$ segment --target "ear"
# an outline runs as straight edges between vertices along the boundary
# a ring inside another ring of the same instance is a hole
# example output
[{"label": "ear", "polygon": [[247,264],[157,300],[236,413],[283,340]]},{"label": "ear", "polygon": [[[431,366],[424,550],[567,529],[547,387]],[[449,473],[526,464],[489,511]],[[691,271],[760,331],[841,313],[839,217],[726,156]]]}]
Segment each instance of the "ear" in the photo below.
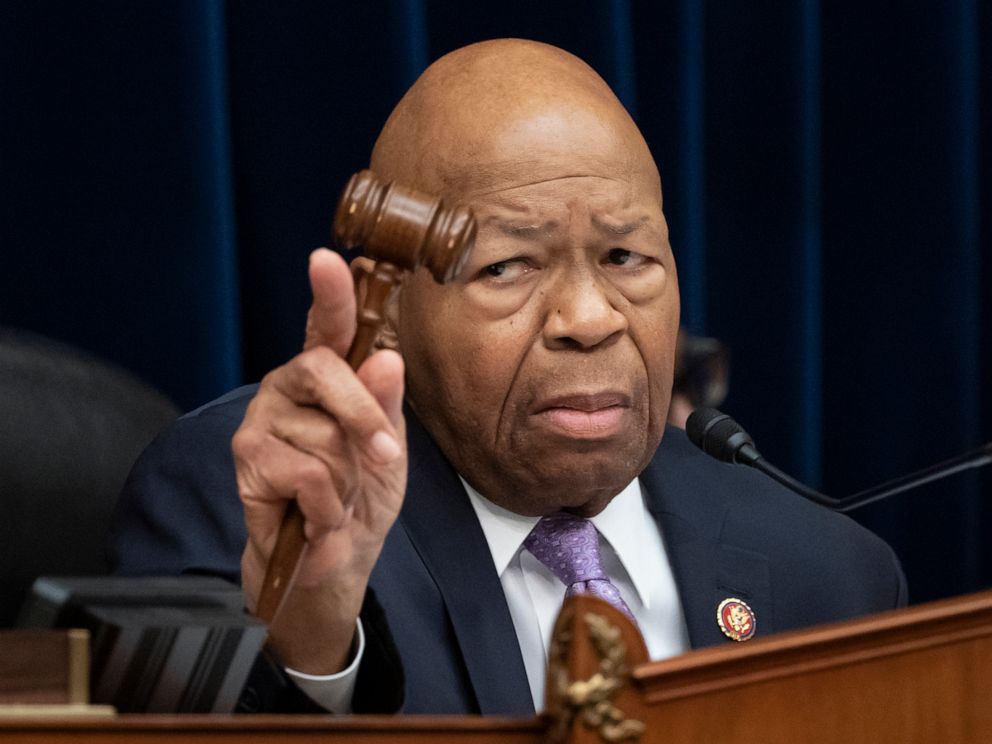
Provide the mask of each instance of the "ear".
[{"label": "ear", "polygon": [[[399,351],[399,344],[397,335],[399,307],[398,296],[402,282],[401,277],[400,284],[391,291],[386,301],[384,309],[384,323],[373,343],[376,349],[387,348]],[[356,303],[359,313],[364,305],[367,280],[368,275],[374,270],[375,261],[367,257],[361,256],[353,259],[350,265],[355,283]]]}]

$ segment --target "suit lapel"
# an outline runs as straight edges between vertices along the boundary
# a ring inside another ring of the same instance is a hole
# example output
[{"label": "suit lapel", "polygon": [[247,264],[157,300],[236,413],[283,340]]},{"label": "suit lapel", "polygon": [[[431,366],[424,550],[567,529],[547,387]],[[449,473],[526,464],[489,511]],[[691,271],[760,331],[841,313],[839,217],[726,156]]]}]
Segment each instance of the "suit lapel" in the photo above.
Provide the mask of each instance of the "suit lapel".
[{"label": "suit lapel", "polygon": [[438,587],[446,607],[481,713],[488,715],[527,715],[535,712],[516,635],[487,541],[462,485],[455,472],[414,416],[407,410],[410,461],[409,482],[400,521]]},{"label": "suit lapel", "polygon": [[727,493],[726,480],[708,477],[674,458],[664,442],[675,433],[670,430],[652,463],[640,476],[647,495],[648,507],[660,527],[683,605],[691,646],[695,648],[729,642],[717,624],[717,608],[722,600],[733,597],[743,600],[753,609],[757,618],[757,635],[772,633],[774,624],[767,555],[735,545],[733,502],[733,493]]}]

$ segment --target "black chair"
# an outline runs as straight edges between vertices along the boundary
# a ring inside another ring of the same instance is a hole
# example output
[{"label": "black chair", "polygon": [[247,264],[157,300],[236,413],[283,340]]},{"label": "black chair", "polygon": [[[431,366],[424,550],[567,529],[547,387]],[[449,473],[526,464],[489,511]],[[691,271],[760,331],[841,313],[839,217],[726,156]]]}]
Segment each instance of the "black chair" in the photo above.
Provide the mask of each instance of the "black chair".
[{"label": "black chair", "polygon": [[42,575],[84,576],[107,573],[104,544],[110,514],[124,481],[139,452],[180,412],[171,401],[127,372],[69,346],[23,331],[0,328],[0,627],[12,626],[35,578]]}]

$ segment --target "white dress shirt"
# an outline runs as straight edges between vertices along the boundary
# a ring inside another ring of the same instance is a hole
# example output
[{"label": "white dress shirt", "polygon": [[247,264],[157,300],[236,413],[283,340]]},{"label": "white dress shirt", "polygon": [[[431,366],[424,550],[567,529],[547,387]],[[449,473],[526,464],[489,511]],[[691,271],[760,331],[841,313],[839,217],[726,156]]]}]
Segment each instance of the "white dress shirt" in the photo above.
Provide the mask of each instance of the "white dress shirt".
[{"label": "white dress shirt", "polygon": [[[602,562],[607,574],[618,589],[637,621],[651,658],[656,660],[680,654],[689,649],[688,633],[673,574],[660,531],[646,507],[639,482],[635,480],[616,496],[602,512],[591,519],[599,532]],[[462,480],[483,529],[502,585],[520,648],[536,710],[543,710],[547,658],[554,624],[563,602],[566,586],[522,545],[539,518],[515,514],[489,501]]]},{"label": "white dress shirt", "polygon": [[[656,660],[676,655],[689,649],[688,634],[672,571],[659,529],[646,507],[639,482],[635,480],[616,496],[602,512],[591,519],[600,534],[600,546],[604,569],[621,594],[637,621],[651,658]],[[535,708],[543,710],[547,658],[553,626],[564,600],[566,586],[522,546],[523,542],[540,518],[517,515],[491,502],[462,480],[485,535],[504,593],[521,652]],[[355,642],[355,653],[347,669],[337,674],[325,676],[306,675],[287,668],[287,672],[307,695],[327,710],[338,713],[350,713],[352,696],[364,645],[363,631],[359,620]]]}]

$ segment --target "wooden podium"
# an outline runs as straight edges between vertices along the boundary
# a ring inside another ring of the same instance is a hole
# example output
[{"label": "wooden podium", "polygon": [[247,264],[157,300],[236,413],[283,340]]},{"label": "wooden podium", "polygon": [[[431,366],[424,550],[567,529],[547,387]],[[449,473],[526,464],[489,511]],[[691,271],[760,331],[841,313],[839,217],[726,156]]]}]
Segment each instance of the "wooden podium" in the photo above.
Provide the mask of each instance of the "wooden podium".
[{"label": "wooden podium", "polygon": [[351,742],[554,743],[630,742],[688,744],[723,742],[885,744],[985,744],[992,741],[992,704],[986,693],[992,667],[992,592],[985,592],[843,623],[696,651],[669,660],[648,663],[640,634],[619,612],[592,597],[577,597],[566,604],[557,625],[549,661],[548,713],[525,721],[480,717],[180,716],[120,716],[102,719],[13,716],[0,717],[0,742],[238,742]]}]

